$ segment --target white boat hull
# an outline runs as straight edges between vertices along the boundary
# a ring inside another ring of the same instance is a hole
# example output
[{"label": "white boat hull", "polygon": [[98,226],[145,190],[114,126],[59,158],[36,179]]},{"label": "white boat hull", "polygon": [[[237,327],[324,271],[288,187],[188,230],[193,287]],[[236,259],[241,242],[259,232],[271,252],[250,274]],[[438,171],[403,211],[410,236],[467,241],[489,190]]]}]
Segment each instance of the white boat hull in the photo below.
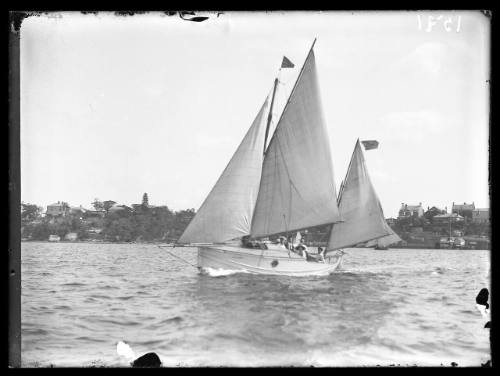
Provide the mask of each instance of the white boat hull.
[{"label": "white boat hull", "polygon": [[320,262],[308,261],[293,252],[289,252],[285,250],[265,250],[245,248],[233,246],[206,246],[198,248],[198,266],[201,272],[222,271],[244,272],[257,274],[299,276],[320,275],[328,275],[340,267],[342,260],[342,254],[331,256],[327,259],[326,263]]}]

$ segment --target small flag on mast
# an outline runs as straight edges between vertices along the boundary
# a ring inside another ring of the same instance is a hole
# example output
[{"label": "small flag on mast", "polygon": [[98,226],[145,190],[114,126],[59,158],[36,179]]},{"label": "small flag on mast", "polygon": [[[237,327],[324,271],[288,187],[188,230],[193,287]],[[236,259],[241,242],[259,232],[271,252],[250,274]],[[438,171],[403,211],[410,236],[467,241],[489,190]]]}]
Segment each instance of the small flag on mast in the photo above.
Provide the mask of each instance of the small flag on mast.
[{"label": "small flag on mast", "polygon": [[368,140],[364,141],[361,141],[365,148],[365,150],[377,149],[379,144],[378,141],[374,140]]},{"label": "small flag on mast", "polygon": [[283,60],[281,66],[281,68],[293,68],[294,66],[294,64],[285,56],[284,55]]}]

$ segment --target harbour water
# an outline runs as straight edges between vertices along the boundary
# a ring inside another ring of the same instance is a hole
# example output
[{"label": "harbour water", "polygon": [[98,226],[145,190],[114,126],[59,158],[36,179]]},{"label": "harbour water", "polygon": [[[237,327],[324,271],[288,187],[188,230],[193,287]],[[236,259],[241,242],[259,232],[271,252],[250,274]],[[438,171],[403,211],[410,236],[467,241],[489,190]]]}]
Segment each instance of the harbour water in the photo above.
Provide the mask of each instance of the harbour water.
[{"label": "harbour water", "polygon": [[[22,242],[22,363],[24,367],[65,366],[128,366],[127,362],[116,354],[117,341],[125,341],[139,357],[147,352],[156,352],[165,366],[414,366],[450,366],[452,361],[461,366],[478,366],[490,358],[489,330],[484,328],[485,321],[475,306],[475,297],[482,287],[490,288],[490,252],[482,250],[461,251],[457,250],[394,249],[383,251],[368,249],[347,249],[342,268],[338,273],[323,277],[285,277],[236,274],[217,277],[199,274],[195,268],[173,257],[155,245],[134,244],[50,243]],[[171,251],[195,264],[196,248],[176,248]]]}]

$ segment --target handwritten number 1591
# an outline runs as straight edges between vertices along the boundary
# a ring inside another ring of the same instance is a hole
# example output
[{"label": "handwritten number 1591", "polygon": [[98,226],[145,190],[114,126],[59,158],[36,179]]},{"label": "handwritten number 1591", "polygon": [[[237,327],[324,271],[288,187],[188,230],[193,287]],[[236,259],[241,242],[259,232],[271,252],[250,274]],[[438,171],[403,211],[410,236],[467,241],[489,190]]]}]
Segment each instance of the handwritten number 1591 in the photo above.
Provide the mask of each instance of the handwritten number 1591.
[{"label": "handwritten number 1591", "polygon": [[[435,16],[430,15],[426,17],[421,17],[421,15],[417,15],[418,22],[418,26],[419,30],[424,30],[427,32],[431,32],[436,25],[441,24],[447,32],[454,30],[458,33],[460,31],[461,23],[461,16],[456,17],[444,16],[443,15]],[[427,20],[424,19],[427,18]]]}]

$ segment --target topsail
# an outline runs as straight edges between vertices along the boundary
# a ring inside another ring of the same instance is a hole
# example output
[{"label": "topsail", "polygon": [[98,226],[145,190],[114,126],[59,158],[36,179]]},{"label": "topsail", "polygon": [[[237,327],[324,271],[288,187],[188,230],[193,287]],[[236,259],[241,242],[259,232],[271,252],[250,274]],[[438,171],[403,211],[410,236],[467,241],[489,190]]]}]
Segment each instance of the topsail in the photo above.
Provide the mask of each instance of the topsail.
[{"label": "topsail", "polygon": [[280,119],[265,155],[259,191],[251,228],[251,235],[256,238],[335,222],[339,220],[339,210],[336,203],[336,191],[334,182],[332,158],[322,109],[313,50],[311,48],[295,86]]},{"label": "topsail", "polygon": [[331,233],[328,245],[328,249],[337,249],[352,246],[364,242],[394,234],[392,230],[386,222],[384,217],[382,208],[372,184],[367,171],[363,154],[359,140],[358,140],[355,147],[345,181],[342,189],[340,193],[339,208],[341,213],[343,222],[334,224]]},{"label": "topsail", "polygon": [[265,116],[268,106],[268,97],[265,101],[252,125],[224,171],[208,196],[180,238],[179,243],[209,242],[216,243],[223,242],[249,234],[254,209],[261,176],[263,159],[262,146],[264,142],[265,124]]}]

